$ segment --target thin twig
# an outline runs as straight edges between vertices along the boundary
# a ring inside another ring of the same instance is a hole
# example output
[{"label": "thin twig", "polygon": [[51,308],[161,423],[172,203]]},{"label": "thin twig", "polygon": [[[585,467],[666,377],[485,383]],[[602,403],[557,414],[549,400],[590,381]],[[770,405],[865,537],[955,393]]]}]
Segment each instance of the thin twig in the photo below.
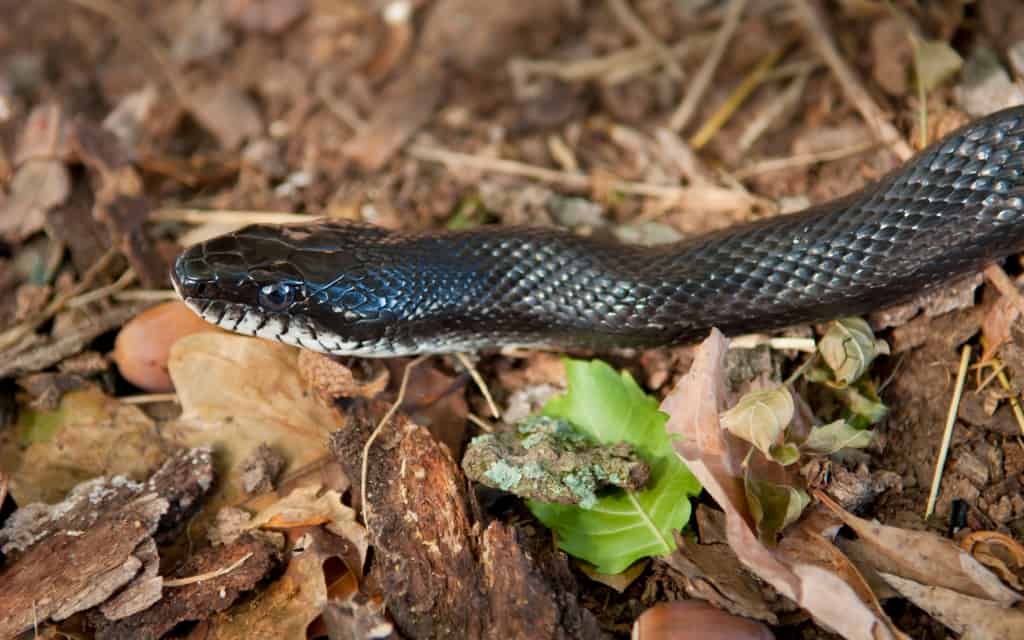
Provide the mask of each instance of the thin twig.
[{"label": "thin twig", "polygon": [[465,354],[461,352],[457,352],[455,356],[467,371],[482,394],[491,412],[492,416],[496,419],[500,419],[501,415],[495,403],[486,383],[473,364]]},{"label": "thin twig", "polygon": [[84,292],[93,282],[120,254],[117,250],[112,248],[97,260],[85,273],[80,281],[68,291],[54,299],[43,311],[0,334],[0,353],[22,339],[65,307],[68,301]]},{"label": "thin twig", "polygon": [[[803,96],[805,85],[811,73],[807,72],[796,76],[782,92],[763,109],[752,118],[741,134],[737,143],[740,150],[746,152],[756,143],[770,126],[785,115],[790,114]],[[768,77],[767,73],[761,81],[768,82]]]},{"label": "thin twig", "polygon": [[81,294],[70,299],[66,303],[68,308],[78,308],[111,296],[116,293],[128,287],[135,281],[136,275],[130,267],[113,283]]},{"label": "thin twig", "polygon": [[404,400],[404,398],[412,370],[430,356],[425,354],[414,359],[406,365],[396,399],[377,425],[365,444],[362,453],[360,495],[363,507],[364,519],[369,529],[370,525],[368,516],[371,509],[371,504],[367,497],[368,460],[371,446],[382,431],[384,427],[397,411]]},{"label": "thin twig", "polygon": [[793,350],[803,352],[814,352],[816,348],[816,341],[812,338],[780,337],[773,337],[762,334],[746,334],[729,340],[729,349],[751,349],[767,344],[771,349],[780,350]]},{"label": "thin twig", "polygon": [[926,521],[933,513],[941,482],[941,478],[948,453],[952,435],[968,369],[971,353],[970,345],[963,345],[961,359],[954,390],[953,397],[951,401],[944,430],[943,437],[934,472],[925,514]]},{"label": "thin twig", "polygon": [[787,42],[775,50],[764,56],[736,88],[725,102],[700,128],[690,139],[690,144],[695,149],[699,149],[704,146],[735,112],[740,106],[763,81],[768,71],[775,66],[790,47],[792,42]]},{"label": "thin twig", "polygon": [[125,404],[139,405],[140,404],[149,404],[161,402],[180,402],[179,396],[175,393],[153,393],[149,394],[138,394],[119,397],[119,401]]},{"label": "thin twig", "polygon": [[136,289],[120,292],[115,294],[114,299],[118,301],[142,301],[146,302],[151,301],[156,301],[173,300],[178,298],[177,294],[172,290],[168,289],[148,290],[144,289]]},{"label": "thin twig", "polygon": [[812,45],[834,74],[848,100],[853,104],[879,141],[886,141],[897,157],[902,161],[909,159],[913,154],[911,147],[902,137],[897,130],[884,116],[881,110],[857,78],[854,72],[842,57],[823,23],[817,6],[812,6],[811,0],[790,0]]},{"label": "thin twig", "polygon": [[608,5],[615,17],[629,33],[641,43],[650,47],[661,60],[670,76],[677,81],[685,79],[685,74],[675,59],[670,49],[648,29],[647,25],[638,17],[624,0],[608,0]]},{"label": "thin twig", "polygon": [[184,578],[163,580],[162,587],[181,587],[219,577],[230,573],[238,568],[254,555],[253,552],[248,552],[238,560],[227,567],[204,573],[191,576]]},{"label": "thin twig", "polygon": [[489,433],[494,431],[494,427],[478,416],[471,412],[467,412],[467,419],[468,419],[475,424],[485,432]]},{"label": "thin twig", "polygon": [[[588,191],[592,185],[590,176],[551,169],[514,161],[477,156],[424,145],[414,145],[406,151],[413,157],[421,160],[437,162],[450,167],[461,167],[533,179],[556,185],[569,190]],[[709,210],[734,211],[738,208],[756,205],[771,210],[772,204],[766,200],[745,192],[714,186],[700,186],[688,187],[637,182],[621,180],[611,180],[608,188],[623,194],[654,197],[679,202],[696,202]]]},{"label": "thin twig", "polygon": [[716,70],[722,59],[738,27],[746,4],[746,0],[731,0],[724,19],[704,62],[690,84],[686,94],[670,118],[668,126],[671,130],[679,132],[686,126],[696,111],[698,105],[704,96]]},{"label": "thin twig", "polygon": [[[1021,430],[1022,435],[1024,435],[1024,411],[1018,398],[1016,395],[1011,395],[1008,399],[1015,417]],[[1001,366],[997,371],[996,375],[1001,387],[1006,391],[1010,392],[1012,389],[1004,370]]]},{"label": "thin twig", "polygon": [[[977,382],[976,392],[982,392],[992,381],[996,379],[1000,371],[1004,369],[1006,365],[1002,361],[997,358],[993,358],[987,361],[978,363],[977,370],[979,378]],[[980,378],[981,370],[992,367],[993,371],[984,378]]]},{"label": "thin twig", "polygon": [[152,212],[149,217],[150,221],[165,222],[179,222],[198,225],[207,223],[230,224],[269,224],[306,223],[315,221],[324,217],[314,215],[279,212],[232,210],[209,210],[190,208],[163,208]]},{"label": "thin twig", "polygon": [[862,143],[841,148],[812,153],[798,154],[780,158],[769,158],[736,170],[732,174],[738,179],[744,179],[758,174],[814,164],[833,161],[868,152],[879,147],[880,143],[872,141]]}]

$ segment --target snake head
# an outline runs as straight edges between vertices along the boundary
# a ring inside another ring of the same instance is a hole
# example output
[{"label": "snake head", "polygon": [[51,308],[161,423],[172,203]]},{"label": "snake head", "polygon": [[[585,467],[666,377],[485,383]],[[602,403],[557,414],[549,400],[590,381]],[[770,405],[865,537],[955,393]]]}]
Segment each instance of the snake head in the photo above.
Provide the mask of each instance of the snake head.
[{"label": "snake head", "polygon": [[[176,259],[171,276],[175,289],[184,302],[205,320],[234,332],[272,339],[318,351],[335,354],[375,355],[389,325],[391,299],[381,294],[379,283],[367,270],[368,260],[353,247],[338,246],[338,238],[331,238],[330,225],[318,225],[316,234],[303,225],[278,226],[253,225],[190,247]],[[346,230],[345,238],[353,235],[347,225],[338,225],[338,231]]]}]

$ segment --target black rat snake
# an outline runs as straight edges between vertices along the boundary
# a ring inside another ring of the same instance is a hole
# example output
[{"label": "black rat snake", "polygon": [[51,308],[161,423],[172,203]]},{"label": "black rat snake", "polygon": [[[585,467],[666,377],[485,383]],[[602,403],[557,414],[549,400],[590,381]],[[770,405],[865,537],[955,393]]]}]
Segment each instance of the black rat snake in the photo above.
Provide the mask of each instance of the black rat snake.
[{"label": "black rat snake", "polygon": [[1024,248],[1024,107],[1015,107],[975,121],[928,148],[891,175],[847,197],[791,215],[780,216],[674,244],[651,247],[628,246],[547,228],[483,227],[467,231],[394,232],[363,225],[334,222],[283,226],[253,225],[189,248],[178,258],[171,277],[180,296],[205,319],[233,331],[269,338],[328,353],[379,356],[478,349],[506,345],[545,345],[565,347],[655,346],[701,339],[713,325],[728,335],[856,314],[895,303]]}]

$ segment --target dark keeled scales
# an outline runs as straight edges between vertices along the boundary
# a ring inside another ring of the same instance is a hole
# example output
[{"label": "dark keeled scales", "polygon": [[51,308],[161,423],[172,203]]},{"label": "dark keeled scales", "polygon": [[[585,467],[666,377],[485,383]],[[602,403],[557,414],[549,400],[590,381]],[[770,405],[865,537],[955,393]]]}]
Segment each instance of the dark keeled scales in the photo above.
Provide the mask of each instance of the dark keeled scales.
[{"label": "dark keeled scales", "polygon": [[[552,229],[491,227],[461,232],[394,233],[372,227],[334,223],[283,227],[253,226],[187,250],[174,270],[177,288],[194,307],[207,309],[207,316],[243,333],[266,334],[252,329],[253,321],[288,327],[275,338],[319,350],[374,355],[469,349],[508,344],[538,344],[599,347],[657,345],[701,339],[713,325],[732,334],[861,313],[895,303],[1024,248],[1024,108],[1013,108],[979,120],[928,149],[891,176],[851,196],[794,215],[778,217],[679,244],[647,248],[593,240]],[[294,284],[297,296],[287,311],[272,313],[259,307],[258,287],[280,279]]]}]

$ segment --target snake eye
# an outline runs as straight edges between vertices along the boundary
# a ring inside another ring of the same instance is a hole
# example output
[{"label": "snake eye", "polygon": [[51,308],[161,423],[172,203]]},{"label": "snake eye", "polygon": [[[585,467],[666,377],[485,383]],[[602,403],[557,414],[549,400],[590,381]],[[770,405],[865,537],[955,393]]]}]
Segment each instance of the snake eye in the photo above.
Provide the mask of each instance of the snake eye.
[{"label": "snake eye", "polygon": [[283,311],[291,305],[295,298],[295,289],[293,285],[285,282],[278,282],[262,286],[258,293],[257,300],[258,304],[265,309],[272,312]]}]

